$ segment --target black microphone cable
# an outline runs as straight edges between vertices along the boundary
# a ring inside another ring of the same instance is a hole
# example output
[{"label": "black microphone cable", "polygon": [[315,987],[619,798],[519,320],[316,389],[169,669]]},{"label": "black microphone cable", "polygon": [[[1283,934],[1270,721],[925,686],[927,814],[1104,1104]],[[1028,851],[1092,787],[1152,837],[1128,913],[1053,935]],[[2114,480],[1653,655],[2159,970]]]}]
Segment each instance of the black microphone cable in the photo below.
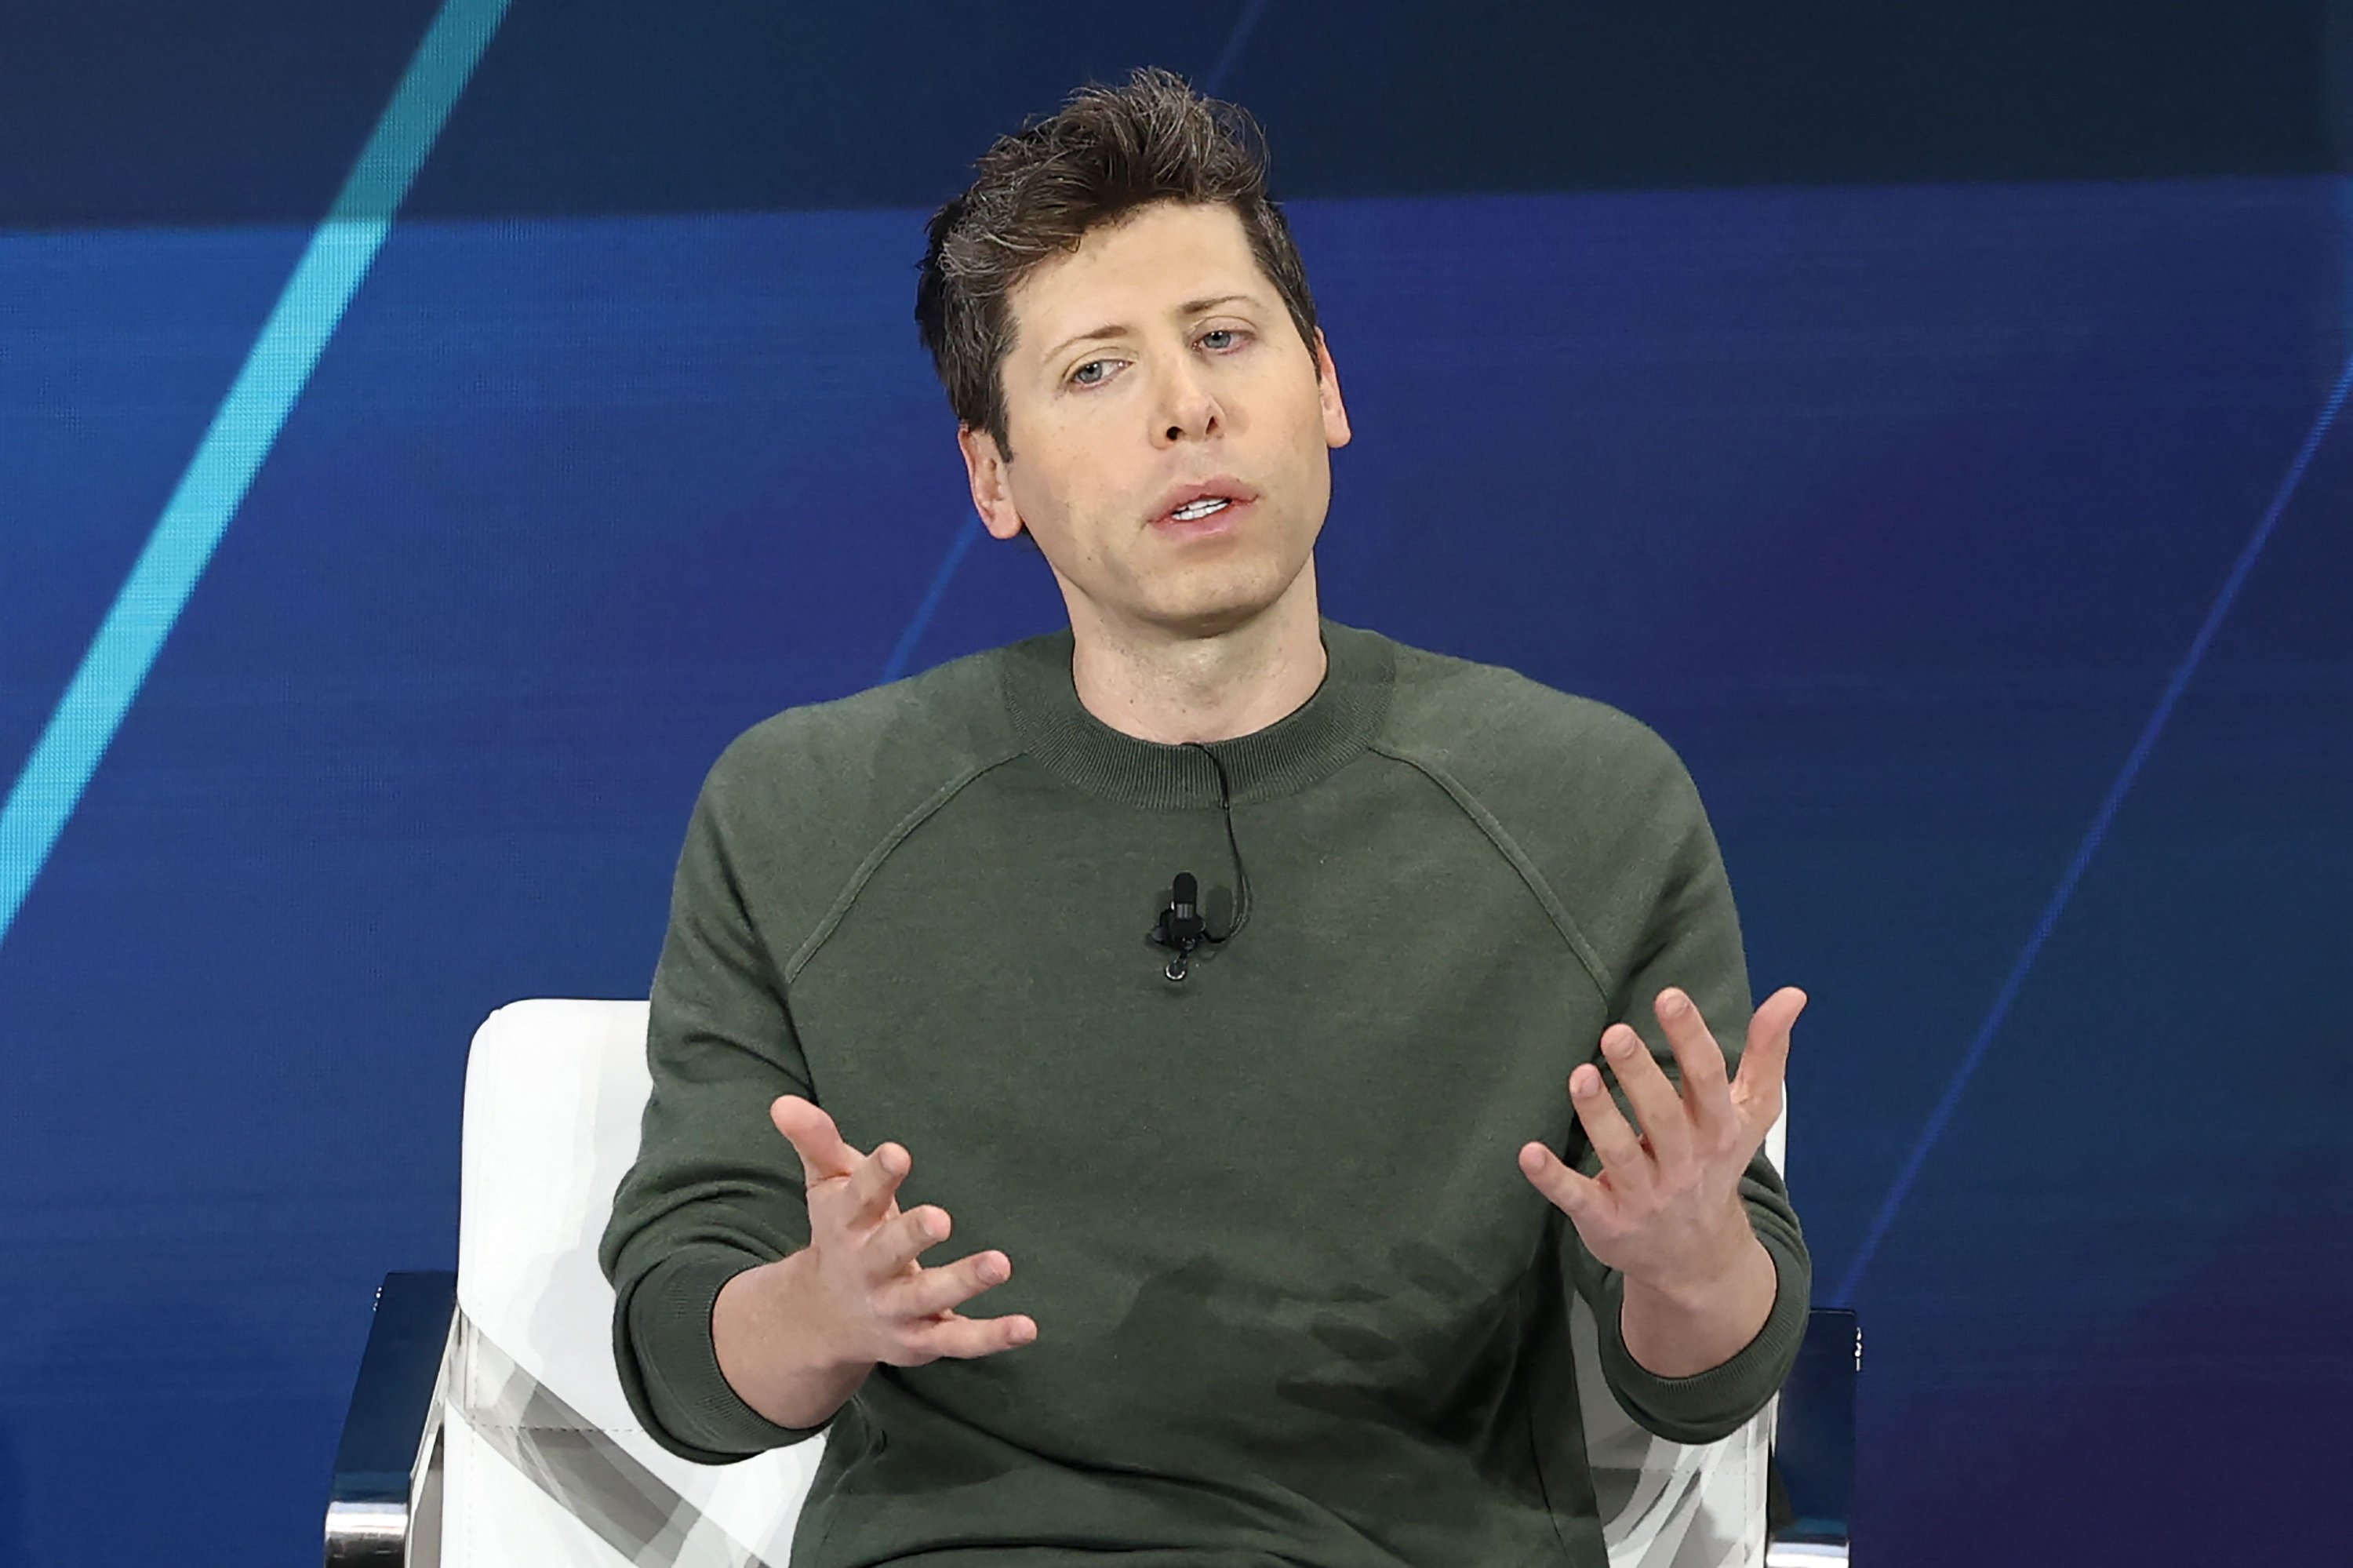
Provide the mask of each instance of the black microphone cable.
[{"label": "black microphone cable", "polygon": [[1216,769],[1220,786],[1220,801],[1230,855],[1235,868],[1237,886],[1236,911],[1227,930],[1222,936],[1203,931],[1204,938],[1213,945],[1221,945],[1236,935],[1247,921],[1250,906],[1249,884],[1233,822],[1230,781],[1220,758],[1203,743],[1189,742],[1186,744],[1202,751]]},{"label": "black microphone cable", "polygon": [[1220,804],[1236,877],[1236,909],[1225,933],[1210,933],[1197,906],[1198,881],[1190,873],[1180,873],[1175,877],[1168,904],[1150,938],[1156,944],[1173,949],[1164,972],[1170,981],[1180,982],[1187,978],[1192,952],[1203,940],[1219,947],[1237,935],[1246,922],[1251,906],[1247,874],[1232,819],[1232,794],[1230,781],[1220,758],[1203,743],[1187,742],[1208,757],[1217,772],[1220,787]]}]

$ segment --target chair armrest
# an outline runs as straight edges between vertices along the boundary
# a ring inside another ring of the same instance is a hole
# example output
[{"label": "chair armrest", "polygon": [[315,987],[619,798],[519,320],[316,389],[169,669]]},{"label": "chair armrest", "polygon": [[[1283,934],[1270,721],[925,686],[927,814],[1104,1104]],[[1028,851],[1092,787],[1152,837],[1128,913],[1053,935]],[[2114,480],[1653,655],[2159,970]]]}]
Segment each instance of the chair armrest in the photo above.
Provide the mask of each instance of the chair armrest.
[{"label": "chair armrest", "polygon": [[1788,1520],[1771,1532],[1767,1568],[1823,1568],[1848,1563],[1855,1447],[1855,1397],[1862,1361],[1862,1333],[1856,1313],[1843,1308],[1814,1308],[1796,1362],[1780,1394],[1771,1468],[1787,1506]]},{"label": "chair armrest", "polygon": [[438,1510],[438,1474],[444,1363],[456,1310],[456,1275],[439,1272],[390,1272],[378,1289],[372,1323],[339,1444],[325,1520],[325,1568],[396,1568],[429,1558],[427,1553],[411,1554],[412,1541]]}]

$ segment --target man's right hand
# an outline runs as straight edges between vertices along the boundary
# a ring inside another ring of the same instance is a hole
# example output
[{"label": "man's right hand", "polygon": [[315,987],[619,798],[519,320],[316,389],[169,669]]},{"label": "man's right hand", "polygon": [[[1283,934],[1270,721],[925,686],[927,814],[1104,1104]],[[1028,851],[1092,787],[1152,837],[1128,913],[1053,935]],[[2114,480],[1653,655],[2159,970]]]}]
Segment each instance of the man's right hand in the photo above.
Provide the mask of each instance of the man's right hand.
[{"label": "man's right hand", "polygon": [[915,1258],[949,1234],[949,1216],[933,1204],[902,1214],[894,1197],[913,1161],[905,1149],[886,1142],[866,1156],[846,1143],[830,1116],[807,1099],[788,1095],[772,1102],[771,1118],[802,1159],[811,1231],[809,1246],[733,1276],[721,1288],[712,1312],[712,1347],[722,1375],[746,1404],[771,1422],[789,1428],[817,1429],[839,1411],[878,1363],[913,1367],[944,1357],[974,1358],[1028,1343],[1037,1336],[1034,1320],[1023,1316],[974,1320],[952,1308],[1009,1277],[1010,1263],[1001,1253],[985,1252],[934,1269],[921,1267]]},{"label": "man's right hand", "polygon": [[887,1141],[863,1156],[843,1139],[830,1115],[797,1095],[773,1101],[771,1120],[798,1153],[803,1164],[812,1241],[798,1257],[807,1308],[816,1319],[803,1325],[838,1364],[916,1366],[944,1357],[973,1359],[1029,1343],[1036,1338],[1036,1324],[1025,1315],[971,1319],[953,1309],[1010,1277],[1011,1264],[1002,1252],[984,1251],[940,1266],[922,1267],[918,1256],[950,1235],[951,1217],[936,1204],[901,1213],[895,1195],[913,1165],[906,1149]]}]

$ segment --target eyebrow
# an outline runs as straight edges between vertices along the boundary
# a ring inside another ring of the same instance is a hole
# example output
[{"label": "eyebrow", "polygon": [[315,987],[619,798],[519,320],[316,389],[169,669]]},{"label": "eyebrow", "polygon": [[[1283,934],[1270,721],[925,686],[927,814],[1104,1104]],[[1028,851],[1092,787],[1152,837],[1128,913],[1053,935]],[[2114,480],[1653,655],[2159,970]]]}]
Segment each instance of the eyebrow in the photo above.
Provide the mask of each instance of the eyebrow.
[{"label": "eyebrow", "polygon": [[[1124,323],[1108,323],[1062,340],[1043,356],[1050,363],[1071,346],[1082,343],[1109,339],[1125,334],[1133,329]],[[1258,302],[1255,295],[1246,292],[1232,292],[1188,301],[1180,305],[1176,313],[1187,316],[1198,314],[1215,306],[1237,301]]]}]

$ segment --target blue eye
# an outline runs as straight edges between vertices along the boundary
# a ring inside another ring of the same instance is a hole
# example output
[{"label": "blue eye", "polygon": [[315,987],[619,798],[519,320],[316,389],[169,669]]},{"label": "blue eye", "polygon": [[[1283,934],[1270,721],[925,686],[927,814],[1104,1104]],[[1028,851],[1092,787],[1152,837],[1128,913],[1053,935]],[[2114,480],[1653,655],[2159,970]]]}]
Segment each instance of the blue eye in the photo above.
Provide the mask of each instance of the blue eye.
[{"label": "blue eye", "polygon": [[1086,373],[1106,366],[1109,361],[1100,359],[1084,363],[1071,373],[1071,380],[1076,385],[1096,385],[1101,381],[1102,376],[1090,376]]},{"label": "blue eye", "polygon": [[[1205,344],[1210,338],[1231,338],[1237,335],[1235,329],[1212,329],[1202,334]],[[1208,344],[1213,348],[1219,345]]]}]

